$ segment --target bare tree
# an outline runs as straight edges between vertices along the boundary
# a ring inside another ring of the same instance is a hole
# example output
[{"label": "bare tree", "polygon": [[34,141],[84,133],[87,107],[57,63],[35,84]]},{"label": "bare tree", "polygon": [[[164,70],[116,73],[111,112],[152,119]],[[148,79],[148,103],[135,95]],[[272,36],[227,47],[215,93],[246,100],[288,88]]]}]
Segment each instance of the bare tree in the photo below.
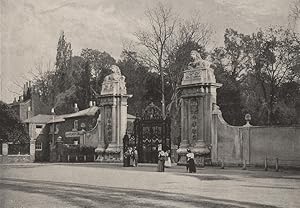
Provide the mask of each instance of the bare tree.
[{"label": "bare tree", "polygon": [[285,83],[297,80],[295,70],[299,65],[298,60],[300,48],[299,42],[299,36],[288,29],[271,27],[266,30],[261,30],[252,35],[250,47],[252,51],[250,54],[251,64],[251,72],[255,77],[260,86],[262,97],[261,95],[263,106],[267,113],[267,124],[273,124],[275,114],[276,106],[279,102],[278,96],[280,87]]},{"label": "bare tree", "polygon": [[198,44],[205,47],[210,39],[212,31],[209,25],[202,23],[199,15],[192,15],[192,18],[185,20],[179,18],[179,15],[174,12],[171,7],[159,3],[156,7],[147,10],[146,15],[148,22],[148,28],[141,29],[134,35],[137,37],[139,45],[144,49],[138,55],[139,60],[141,61],[151,69],[155,69],[160,74],[161,80],[162,113],[164,118],[166,115],[165,86],[165,76],[167,75],[168,81],[172,84],[173,94],[172,98],[176,94],[176,90],[181,71],[171,69],[170,64],[173,60],[170,59],[170,57],[174,58],[177,50],[191,42]]},{"label": "bare tree", "polygon": [[189,42],[194,42],[204,47],[208,44],[211,38],[213,31],[210,25],[206,23],[203,22],[200,15],[198,14],[201,12],[194,12],[196,13],[192,14],[191,18],[185,20],[181,20],[179,23],[179,30],[177,33],[177,46],[179,46],[185,44]]},{"label": "bare tree", "polygon": [[170,42],[174,35],[177,23],[177,18],[175,14],[171,8],[159,3],[156,7],[152,9],[148,9],[146,12],[147,20],[148,18],[150,28],[145,30],[141,30],[135,34],[140,43],[145,49],[143,54],[141,58],[145,64],[155,69],[160,73],[161,79],[161,93],[162,101],[161,99],[162,107],[162,113],[165,118],[165,101],[164,70],[166,67],[166,62],[168,54],[168,50],[170,47]]},{"label": "bare tree", "polygon": [[[300,27],[299,25],[300,13],[300,0],[295,0],[292,4],[290,8],[289,21],[289,25],[292,30],[296,30],[297,24],[298,26],[299,27]],[[298,28],[299,31],[300,28]]]}]

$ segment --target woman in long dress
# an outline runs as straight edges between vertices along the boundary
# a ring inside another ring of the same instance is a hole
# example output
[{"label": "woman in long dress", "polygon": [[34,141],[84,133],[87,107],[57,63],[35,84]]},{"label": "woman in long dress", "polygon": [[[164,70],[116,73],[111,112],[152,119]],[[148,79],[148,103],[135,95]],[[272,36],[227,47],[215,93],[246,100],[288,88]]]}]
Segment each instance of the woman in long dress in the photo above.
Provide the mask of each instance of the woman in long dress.
[{"label": "woman in long dress", "polygon": [[159,150],[158,157],[158,164],[157,171],[160,172],[164,172],[165,155],[165,153],[162,149],[160,152]]},{"label": "woman in long dress", "polygon": [[134,160],[134,166],[137,167],[138,165],[138,152],[135,146],[133,150]]},{"label": "woman in long dress", "polygon": [[196,173],[196,169],[194,161],[194,153],[192,153],[190,149],[187,149],[187,153],[188,152],[186,156],[187,158],[188,167],[188,171],[191,173]]},{"label": "woman in long dress", "polygon": [[123,166],[125,167],[129,167],[130,165],[130,151],[128,147],[124,154],[124,161]]},{"label": "woman in long dress", "polygon": [[170,150],[168,150],[165,155],[166,155],[165,158],[166,156],[165,167],[170,168],[171,166]]},{"label": "woman in long dress", "polygon": [[129,159],[130,163],[129,161],[129,166],[132,167],[134,166],[134,157],[133,148],[131,147],[130,146],[129,151],[130,157],[129,155],[130,161]]}]

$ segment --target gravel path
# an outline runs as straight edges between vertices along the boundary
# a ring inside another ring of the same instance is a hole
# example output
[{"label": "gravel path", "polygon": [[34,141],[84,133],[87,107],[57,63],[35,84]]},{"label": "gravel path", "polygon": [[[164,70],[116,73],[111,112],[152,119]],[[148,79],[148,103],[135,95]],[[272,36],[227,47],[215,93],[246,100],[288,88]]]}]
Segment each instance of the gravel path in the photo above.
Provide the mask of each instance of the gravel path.
[{"label": "gravel path", "polygon": [[184,167],[174,167],[163,173],[155,172],[155,166],[143,166],[136,168],[124,168],[119,165],[91,164],[26,164],[24,165],[0,165],[0,207],[26,208],[33,207],[104,207],[187,207],[290,207],[298,207],[300,203],[300,180],[298,172],[283,172],[243,171],[235,169],[222,170],[214,168],[207,168],[199,170],[196,174],[186,174]]}]

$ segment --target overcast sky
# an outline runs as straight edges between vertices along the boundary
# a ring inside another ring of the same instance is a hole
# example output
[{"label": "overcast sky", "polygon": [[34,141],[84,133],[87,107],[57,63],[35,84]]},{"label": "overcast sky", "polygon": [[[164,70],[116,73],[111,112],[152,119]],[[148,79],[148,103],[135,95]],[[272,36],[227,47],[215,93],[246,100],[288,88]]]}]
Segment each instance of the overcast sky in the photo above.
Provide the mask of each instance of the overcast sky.
[{"label": "overcast sky", "polygon": [[[11,102],[16,95],[12,92],[21,93],[20,89],[16,84],[22,85],[26,82],[26,78],[31,79],[30,71],[38,63],[46,63],[50,61],[54,65],[57,43],[60,31],[64,30],[67,40],[72,43],[73,55],[79,55],[82,48],[91,48],[109,52],[114,57],[118,60],[124,40],[134,40],[132,33],[137,30],[137,25],[141,24],[145,21],[144,12],[147,8],[152,7],[158,1],[152,0],[0,0],[1,12],[0,42],[1,54],[0,60],[1,66],[1,78],[2,89],[0,95],[0,100],[7,102]],[[195,11],[199,12],[204,22],[210,23],[215,31],[214,40],[214,45],[221,45],[223,41],[223,34],[225,29],[229,27],[233,28],[241,32],[248,33],[254,32],[260,27],[264,27],[270,25],[286,25],[290,4],[293,0],[168,0],[160,2],[166,2],[183,17],[187,17]]]}]

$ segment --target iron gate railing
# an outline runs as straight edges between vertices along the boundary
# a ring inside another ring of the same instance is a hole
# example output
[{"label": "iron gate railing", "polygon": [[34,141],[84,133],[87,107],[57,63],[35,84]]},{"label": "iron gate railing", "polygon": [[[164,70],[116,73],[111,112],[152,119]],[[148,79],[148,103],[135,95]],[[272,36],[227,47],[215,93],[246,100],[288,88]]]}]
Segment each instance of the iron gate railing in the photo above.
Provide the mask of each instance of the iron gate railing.
[{"label": "iron gate railing", "polygon": [[141,118],[137,118],[134,122],[134,129],[133,134],[129,135],[126,134],[123,140],[124,153],[130,147],[134,147],[138,150],[138,154],[139,162],[146,163],[157,163],[158,159],[158,152],[160,148],[164,150],[171,150],[170,127],[170,119],[168,118],[163,119],[161,113],[160,109],[152,103],[146,107],[143,114]]}]

